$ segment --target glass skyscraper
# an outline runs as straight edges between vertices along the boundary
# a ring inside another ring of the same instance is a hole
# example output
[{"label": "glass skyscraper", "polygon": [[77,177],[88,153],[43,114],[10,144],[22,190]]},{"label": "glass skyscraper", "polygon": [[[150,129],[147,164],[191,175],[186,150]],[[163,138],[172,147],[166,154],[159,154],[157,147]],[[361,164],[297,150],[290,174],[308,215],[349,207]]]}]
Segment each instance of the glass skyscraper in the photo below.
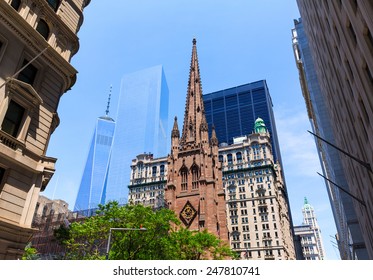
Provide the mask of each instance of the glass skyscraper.
[{"label": "glass skyscraper", "polygon": [[245,136],[252,133],[255,121],[258,117],[264,120],[271,137],[271,141],[275,163],[277,160],[282,165],[278,139],[273,111],[273,105],[265,79],[255,82],[246,84],[231,88],[203,95],[206,118],[209,125],[209,132],[211,137],[211,128],[214,124],[219,143],[233,144],[233,137]]},{"label": "glass skyscraper", "polygon": [[128,195],[128,186],[130,182],[130,167],[133,158],[142,153],[150,153],[157,157],[167,155],[167,145],[169,138],[167,134],[168,124],[168,109],[169,91],[164,72],[163,67],[160,65],[125,75],[122,79],[121,88],[116,119],[116,127],[113,144],[109,172],[107,180],[106,197],[105,202],[115,200],[121,203],[126,203]]},{"label": "glass skyscraper", "polygon": [[86,163],[82,177],[75,204],[74,211],[86,210],[90,209],[97,208],[98,204],[103,204],[105,201],[105,196],[111,156],[113,139],[115,127],[115,121],[106,114],[105,116],[98,118],[94,131]]}]

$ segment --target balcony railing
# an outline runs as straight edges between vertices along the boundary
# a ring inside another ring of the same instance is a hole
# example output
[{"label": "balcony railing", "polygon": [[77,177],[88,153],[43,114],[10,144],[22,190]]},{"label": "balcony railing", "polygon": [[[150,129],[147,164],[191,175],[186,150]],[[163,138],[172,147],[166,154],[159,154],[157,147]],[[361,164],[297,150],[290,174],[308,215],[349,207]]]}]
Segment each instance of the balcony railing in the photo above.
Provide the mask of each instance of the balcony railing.
[{"label": "balcony railing", "polygon": [[12,136],[1,130],[0,131],[0,143],[14,150],[23,150],[25,146],[22,142]]},{"label": "balcony railing", "polygon": [[274,255],[265,255],[264,258],[266,260],[275,260],[275,259]]},{"label": "balcony railing", "polygon": [[264,201],[259,201],[258,206],[263,206],[261,207],[267,206],[267,203]]}]

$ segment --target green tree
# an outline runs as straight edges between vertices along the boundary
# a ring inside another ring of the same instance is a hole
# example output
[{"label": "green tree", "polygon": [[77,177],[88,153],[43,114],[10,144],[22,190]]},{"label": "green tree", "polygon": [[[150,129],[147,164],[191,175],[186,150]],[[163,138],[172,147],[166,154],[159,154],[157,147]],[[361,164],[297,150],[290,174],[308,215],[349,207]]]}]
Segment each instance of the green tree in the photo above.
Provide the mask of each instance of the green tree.
[{"label": "green tree", "polygon": [[179,230],[172,233],[170,240],[173,245],[174,259],[185,260],[195,260],[212,259],[216,260],[231,259],[236,259],[237,257],[236,253],[230,249],[229,245],[224,243],[218,238],[214,235],[210,233],[206,230],[202,231],[191,231],[184,228],[180,228]]},{"label": "green tree", "polygon": [[22,256],[22,260],[35,260],[39,259],[39,257],[36,248],[32,247],[32,244],[30,243],[28,243],[25,248],[25,251],[23,255]]},{"label": "green tree", "polygon": [[67,250],[66,259],[105,259],[106,255],[106,251],[110,228],[140,229],[142,227],[147,230],[136,230],[112,231],[109,255],[109,259],[124,260],[159,260],[166,259],[185,260],[213,258],[214,259],[222,259],[234,256],[228,245],[223,244],[217,237],[205,231],[201,232],[192,232],[187,229],[180,227],[180,223],[174,212],[168,209],[161,209],[154,212],[151,208],[140,205],[133,205],[119,206],[117,202],[109,202],[108,204],[99,206],[98,214],[79,222],[75,222],[71,224],[68,230],[62,227],[54,233],[56,238],[65,245]]}]

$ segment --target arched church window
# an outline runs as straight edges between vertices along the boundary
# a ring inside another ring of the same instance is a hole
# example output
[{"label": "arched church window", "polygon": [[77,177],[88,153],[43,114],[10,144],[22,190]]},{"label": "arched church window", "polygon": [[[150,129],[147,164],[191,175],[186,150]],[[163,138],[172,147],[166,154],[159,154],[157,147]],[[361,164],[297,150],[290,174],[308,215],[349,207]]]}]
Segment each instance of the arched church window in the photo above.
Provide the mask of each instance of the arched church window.
[{"label": "arched church window", "polygon": [[183,191],[187,191],[188,189],[188,169],[184,166],[183,166],[180,171],[181,179],[181,190]]},{"label": "arched church window", "polygon": [[200,176],[199,167],[195,164],[194,164],[191,169],[192,175],[192,189],[198,189],[199,187],[199,174]]}]

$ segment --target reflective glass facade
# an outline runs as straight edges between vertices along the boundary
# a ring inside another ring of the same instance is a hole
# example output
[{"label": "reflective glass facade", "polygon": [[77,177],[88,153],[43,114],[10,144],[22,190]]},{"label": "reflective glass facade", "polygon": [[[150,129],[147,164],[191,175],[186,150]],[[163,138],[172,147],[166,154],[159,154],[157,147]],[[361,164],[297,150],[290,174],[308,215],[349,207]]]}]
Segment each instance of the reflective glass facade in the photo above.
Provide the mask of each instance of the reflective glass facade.
[{"label": "reflective glass facade", "polygon": [[101,204],[105,202],[105,196],[107,180],[109,169],[115,125],[114,120],[106,116],[97,119],[96,125],[89,150],[87,159],[74,208],[75,211],[97,208],[98,204]]},{"label": "reflective glass facade", "polygon": [[169,140],[167,136],[168,122],[168,109],[169,91],[162,66],[156,66],[126,75],[122,78],[122,82],[116,120],[117,124],[114,139],[109,174],[107,179],[106,202],[112,200],[116,200],[120,203],[127,203],[128,191],[128,186],[130,182],[130,167],[133,158],[142,153],[151,153],[156,157],[164,156],[167,152],[167,144]]},{"label": "reflective glass facade", "polygon": [[211,138],[211,128],[214,124],[219,143],[233,144],[233,137],[245,136],[253,132],[255,120],[259,117],[263,119],[271,136],[271,142],[273,149],[274,160],[279,161],[282,165],[274,116],[272,106],[272,102],[265,79],[255,82],[246,84],[231,88],[203,95],[206,118],[209,125],[209,132]]}]

